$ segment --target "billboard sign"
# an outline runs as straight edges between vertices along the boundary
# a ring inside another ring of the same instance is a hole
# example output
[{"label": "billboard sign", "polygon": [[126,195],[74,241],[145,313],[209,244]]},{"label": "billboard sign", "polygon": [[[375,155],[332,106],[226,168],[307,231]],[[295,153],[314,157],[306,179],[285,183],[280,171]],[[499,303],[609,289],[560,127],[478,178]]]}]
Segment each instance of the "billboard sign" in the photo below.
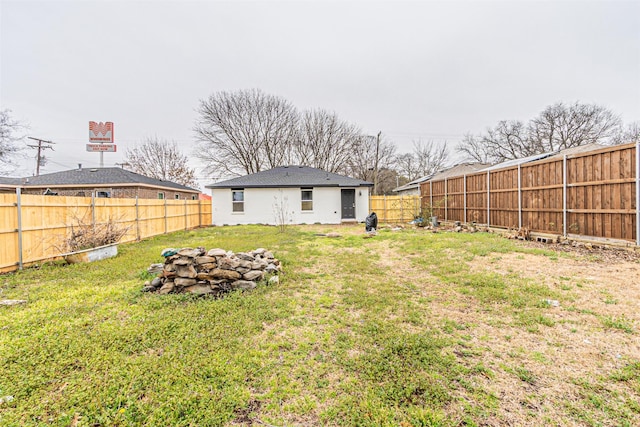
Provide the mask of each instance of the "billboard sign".
[{"label": "billboard sign", "polygon": [[116,152],[116,145],[114,144],[86,144],[86,150],[89,152]]},{"label": "billboard sign", "polygon": [[113,122],[101,122],[89,121],[89,142],[92,143],[102,144],[109,143],[114,143],[114,133],[113,129],[114,125]]}]

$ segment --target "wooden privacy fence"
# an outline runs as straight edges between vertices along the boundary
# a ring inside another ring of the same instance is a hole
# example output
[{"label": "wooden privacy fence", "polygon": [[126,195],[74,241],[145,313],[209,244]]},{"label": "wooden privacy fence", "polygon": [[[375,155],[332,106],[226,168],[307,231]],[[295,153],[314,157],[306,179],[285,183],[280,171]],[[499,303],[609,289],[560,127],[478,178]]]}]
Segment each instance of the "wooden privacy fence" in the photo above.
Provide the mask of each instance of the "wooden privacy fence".
[{"label": "wooden privacy fence", "polygon": [[129,242],[160,234],[180,230],[184,230],[211,224],[211,202],[204,200],[170,200],[122,198],[101,198],[33,195],[22,195],[18,189],[15,194],[0,194],[0,272],[12,271],[20,268],[24,265],[59,257],[64,251],[63,242],[69,235],[73,227],[77,227],[79,223],[93,225],[112,223],[127,230],[120,242]]},{"label": "wooden privacy fence", "polygon": [[640,246],[640,187],[638,173],[640,169],[640,144],[628,144],[567,156],[550,158],[503,169],[492,170],[436,181],[421,183],[422,206],[433,211],[433,215],[444,221],[474,222],[502,228],[526,228],[532,231],[574,237],[590,237],[629,241]]},{"label": "wooden privacy fence", "polygon": [[378,217],[379,221],[393,223],[410,222],[420,213],[421,205],[420,196],[414,195],[412,196],[371,196],[369,201],[370,211],[375,212]]}]

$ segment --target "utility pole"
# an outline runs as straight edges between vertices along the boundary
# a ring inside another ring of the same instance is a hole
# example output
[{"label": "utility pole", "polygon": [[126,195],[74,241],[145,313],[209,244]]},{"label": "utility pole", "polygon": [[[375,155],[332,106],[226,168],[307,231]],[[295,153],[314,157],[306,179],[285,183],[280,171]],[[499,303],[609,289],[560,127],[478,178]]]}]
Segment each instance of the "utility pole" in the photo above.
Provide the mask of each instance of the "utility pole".
[{"label": "utility pole", "polygon": [[52,149],[54,148],[50,145],[41,145],[44,143],[51,144],[55,144],[54,142],[32,137],[27,137],[30,139],[34,140],[38,142],[38,145],[35,145],[27,144],[28,147],[33,148],[37,148],[37,159],[36,176],[39,176],[40,166],[42,158],[41,151],[47,149]]},{"label": "utility pole", "polygon": [[374,172],[374,192],[373,190],[374,195],[378,195],[378,179],[379,157],[379,149],[380,145],[381,131],[377,134],[376,141],[375,161]]}]

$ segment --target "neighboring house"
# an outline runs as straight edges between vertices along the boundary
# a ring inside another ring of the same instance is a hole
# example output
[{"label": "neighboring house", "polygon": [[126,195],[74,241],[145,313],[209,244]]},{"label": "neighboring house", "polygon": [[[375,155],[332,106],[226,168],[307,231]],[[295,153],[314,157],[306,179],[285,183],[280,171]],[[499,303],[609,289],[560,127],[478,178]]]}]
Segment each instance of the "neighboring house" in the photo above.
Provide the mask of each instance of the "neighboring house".
[{"label": "neighboring house", "polygon": [[338,224],[342,222],[362,222],[369,213],[369,191],[373,183],[336,174],[305,166],[284,166],[212,184],[205,186],[212,190],[212,216],[214,225],[261,224],[305,224],[319,223]]},{"label": "neighboring house", "polygon": [[0,193],[14,193],[16,192],[16,188],[20,186],[22,182],[23,181],[19,178],[14,178],[0,177]]},{"label": "neighboring house", "polygon": [[81,168],[19,179],[22,194],[35,194],[90,197],[129,198],[198,200],[200,191],[171,181],[166,181],[148,177],[120,168],[113,167],[109,168]]},{"label": "neighboring house", "polygon": [[597,150],[602,148],[605,146],[603,145],[595,143],[591,143],[556,151],[534,155],[517,159],[509,160],[481,169],[481,171],[491,171],[521,165],[539,160],[547,159],[562,158],[566,155],[567,156]]},{"label": "neighboring house", "polygon": [[394,189],[392,191],[396,193],[400,196],[420,195],[420,184],[430,179],[434,175],[426,175],[428,176],[421,177],[415,180],[408,182],[408,183]]}]

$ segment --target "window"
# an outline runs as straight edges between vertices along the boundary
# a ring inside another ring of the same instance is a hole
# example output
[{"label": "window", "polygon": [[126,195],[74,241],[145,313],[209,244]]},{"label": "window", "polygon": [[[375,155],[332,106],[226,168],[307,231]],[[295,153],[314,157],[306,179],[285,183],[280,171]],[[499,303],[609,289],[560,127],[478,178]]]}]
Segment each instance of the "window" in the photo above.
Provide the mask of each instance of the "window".
[{"label": "window", "polygon": [[174,197],[176,199],[180,199],[180,195],[179,194],[175,194]]},{"label": "window", "polygon": [[164,199],[165,197],[165,196],[164,192],[158,192],[158,199]]},{"label": "window", "polygon": [[97,191],[96,193],[96,197],[101,198],[110,198],[111,196],[110,192],[108,191]]},{"label": "window", "polygon": [[313,192],[312,188],[301,188],[301,210],[304,211],[312,211],[313,209]]},{"label": "window", "polygon": [[191,198],[191,200],[197,200],[197,196],[196,195],[192,195]]},{"label": "window", "polygon": [[244,189],[232,189],[232,211],[235,212],[244,212]]}]

